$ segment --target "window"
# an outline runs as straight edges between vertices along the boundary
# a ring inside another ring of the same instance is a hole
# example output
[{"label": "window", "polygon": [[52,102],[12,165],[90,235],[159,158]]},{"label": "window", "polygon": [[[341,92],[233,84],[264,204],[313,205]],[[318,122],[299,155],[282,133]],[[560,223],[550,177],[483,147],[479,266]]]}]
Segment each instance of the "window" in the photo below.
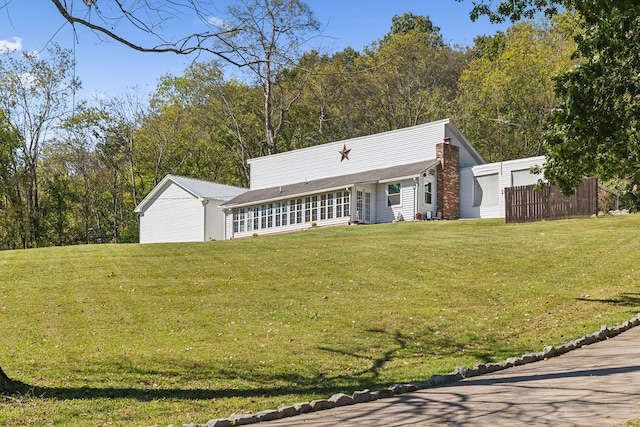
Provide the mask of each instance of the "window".
[{"label": "window", "polygon": [[393,184],[389,184],[387,188],[388,206],[397,206],[401,204],[401,183],[395,183]]},{"label": "window", "polygon": [[272,228],[273,226],[273,204],[268,204],[267,207],[267,226],[268,228]]},{"label": "window", "polygon": [[267,205],[262,205],[260,208],[260,214],[261,212],[260,219],[261,219],[260,224],[260,228],[264,229],[267,228],[266,222],[267,218]]},{"label": "window", "polygon": [[310,222],[311,220],[311,212],[312,208],[311,197],[306,197],[305,200],[305,222]]},{"label": "window", "polygon": [[537,182],[538,176],[531,174],[529,169],[525,169],[521,170],[515,170],[511,172],[512,186],[524,186],[534,184]]},{"label": "window", "polygon": [[498,204],[499,198],[499,183],[498,174],[487,175],[474,177],[473,204],[474,207]]},{"label": "window", "polygon": [[247,214],[247,231],[256,230],[260,229],[259,228],[259,213],[260,213],[257,206],[254,206],[249,208]]},{"label": "window", "polygon": [[289,201],[285,201],[281,203],[281,223],[282,227],[287,225],[288,211]]},{"label": "window", "polygon": [[318,217],[318,196],[313,196],[311,199],[311,220],[313,221],[317,221]]},{"label": "window", "polygon": [[326,220],[327,218],[327,195],[325,194],[320,196],[320,219],[322,220]]},{"label": "window", "polygon": [[234,233],[243,232],[245,231],[245,213],[246,213],[245,209],[238,209],[234,211],[233,216],[233,231]]},{"label": "window", "polygon": [[281,220],[282,204],[281,202],[277,202],[276,204],[275,202],[275,226],[277,227],[281,226]]},{"label": "window", "polygon": [[335,194],[331,193],[327,195],[327,219],[332,219],[334,216],[334,195]]},{"label": "window", "polygon": [[343,194],[343,216],[349,216],[351,215],[350,210],[350,193],[346,190]]},{"label": "window", "polygon": [[289,209],[290,215],[290,219],[289,223],[291,224],[295,224],[296,222],[296,213],[297,209],[296,205],[295,200],[291,200],[290,203],[290,211]]},{"label": "window", "polygon": [[303,222],[302,220],[303,216],[303,199],[297,199],[296,202],[296,212],[295,223],[299,224]]},{"label": "window", "polygon": [[342,215],[343,193],[340,191],[336,193],[336,218],[338,218],[342,217]]},{"label": "window", "polygon": [[432,182],[428,182],[424,184],[424,203],[429,205],[432,204]]},{"label": "window", "polygon": [[371,222],[371,193],[367,191],[366,193],[365,191],[364,212],[364,220],[367,222]]}]

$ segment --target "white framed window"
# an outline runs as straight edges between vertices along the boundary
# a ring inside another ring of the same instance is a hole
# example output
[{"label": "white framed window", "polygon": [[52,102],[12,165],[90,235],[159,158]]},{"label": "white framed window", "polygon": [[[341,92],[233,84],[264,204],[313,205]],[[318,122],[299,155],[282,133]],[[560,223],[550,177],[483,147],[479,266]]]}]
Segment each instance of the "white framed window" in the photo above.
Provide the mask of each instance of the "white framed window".
[{"label": "white framed window", "polygon": [[328,195],[324,194],[320,196],[320,219],[323,220],[327,219],[327,199]]},{"label": "white framed window", "polygon": [[245,231],[245,222],[246,210],[244,209],[236,209],[233,213],[233,231],[234,233],[243,232]]},{"label": "white framed window", "polygon": [[317,221],[318,219],[318,196],[312,196],[311,199],[311,221]]},{"label": "white framed window", "polygon": [[424,187],[424,204],[431,205],[432,203],[432,196],[433,198],[432,190],[432,186],[433,188],[432,182],[425,182]]},{"label": "white framed window", "polygon": [[342,214],[343,196],[343,192],[340,191],[336,193],[336,218],[339,218],[343,216]]},{"label": "white framed window", "polygon": [[350,193],[346,190],[343,194],[343,205],[342,203],[343,211],[343,216],[346,217],[351,215],[350,208]]},{"label": "white framed window", "polygon": [[287,226],[288,212],[289,201],[285,201],[281,203],[281,216],[280,214],[281,220],[281,225],[283,226]]},{"label": "white framed window", "polygon": [[391,183],[393,184],[388,184],[387,189],[387,196],[388,206],[397,206],[401,205],[401,183]]}]

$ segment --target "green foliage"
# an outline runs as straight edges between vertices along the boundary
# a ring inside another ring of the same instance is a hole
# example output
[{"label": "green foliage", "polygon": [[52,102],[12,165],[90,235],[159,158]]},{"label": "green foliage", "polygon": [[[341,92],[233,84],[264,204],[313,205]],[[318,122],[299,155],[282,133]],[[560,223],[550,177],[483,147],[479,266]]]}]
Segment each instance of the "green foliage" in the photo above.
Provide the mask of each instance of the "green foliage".
[{"label": "green foliage", "polygon": [[546,177],[557,182],[568,192],[582,177],[596,175],[606,179],[626,179],[631,187],[640,184],[640,118],[640,87],[637,76],[640,71],[640,64],[637,59],[640,54],[640,34],[637,29],[640,24],[640,5],[632,1],[619,1],[607,2],[597,1],[593,2],[576,2],[575,7],[584,19],[586,28],[585,32],[577,38],[579,54],[582,60],[580,66],[559,75],[557,79],[557,90],[561,104],[553,111],[551,128],[546,138],[549,157]]},{"label": "green foliage", "polygon": [[440,28],[434,25],[428,16],[419,16],[412,13],[406,13],[401,16],[395,15],[392,19],[391,32],[385,37],[385,41],[389,41],[392,37],[400,35],[417,34],[429,39],[428,43],[433,46],[442,48],[444,45],[443,39],[440,32]]},{"label": "green foliage", "polygon": [[476,38],[476,46],[469,52],[472,59],[465,69],[459,81],[459,95],[456,101],[455,121],[487,161],[508,160],[544,154],[543,137],[548,115],[557,103],[554,91],[554,75],[568,69],[574,64],[571,58],[575,50],[572,34],[567,34],[567,27],[571,25],[574,31],[578,28],[578,22],[573,15],[567,14],[550,22],[537,25],[529,22],[513,25],[506,34],[498,33],[492,38]]},{"label": "green foliage", "polygon": [[19,135],[15,170],[19,172],[19,179],[13,182],[15,189],[13,204],[14,210],[13,220],[19,222],[12,227],[22,241],[19,246],[26,247],[36,246],[47,239],[42,224],[42,214],[40,206],[39,168],[48,130],[57,126],[67,107],[67,103],[72,92],[79,87],[79,82],[73,75],[74,62],[71,52],[53,44],[44,57],[34,52],[25,52],[20,55],[5,51],[0,57],[0,108],[11,126]]},{"label": "green foliage", "polygon": [[19,227],[21,214],[20,192],[19,192],[22,174],[18,167],[19,160],[18,155],[20,145],[20,136],[17,130],[8,119],[2,109],[0,109],[0,249],[12,249],[21,246],[20,231]]},{"label": "green foliage", "polygon": [[22,383],[18,400],[0,400],[0,424],[4,426],[47,425],[158,425],[200,423],[235,412],[258,411],[346,392],[428,379],[432,374],[450,372],[457,366],[502,360],[564,342],[632,318],[640,309],[637,288],[640,246],[640,216],[508,225],[502,221],[410,222],[372,226],[330,228],[276,236],[194,244],[94,245],[0,252],[0,327],[4,344],[0,365],[11,378]]},{"label": "green foliage", "polygon": [[493,21],[529,19],[542,11],[548,16],[556,15],[560,6],[574,12],[581,18],[584,32],[576,36],[579,67],[561,72],[556,78],[556,89],[559,105],[552,111],[550,128],[545,136],[545,147],[549,157],[545,177],[558,183],[566,193],[571,193],[576,184],[585,176],[595,175],[628,183],[628,188],[622,189],[632,207],[638,205],[636,189],[640,180],[640,155],[637,121],[640,89],[637,82],[639,38],[637,29],[640,23],[640,6],[634,0],[530,0],[502,1],[493,9],[490,2],[484,0],[474,6],[471,16],[476,19],[481,15],[486,15]]},{"label": "green foliage", "polygon": [[[559,6],[569,7],[576,1],[572,0],[501,0],[497,3],[492,0],[480,0],[472,2],[474,6],[470,15],[472,20],[476,20],[481,16],[487,16],[491,22],[497,23],[504,22],[507,18],[513,22],[524,20],[533,20],[542,12],[546,17],[551,17],[558,13]],[[461,2],[466,0],[455,0]]]}]

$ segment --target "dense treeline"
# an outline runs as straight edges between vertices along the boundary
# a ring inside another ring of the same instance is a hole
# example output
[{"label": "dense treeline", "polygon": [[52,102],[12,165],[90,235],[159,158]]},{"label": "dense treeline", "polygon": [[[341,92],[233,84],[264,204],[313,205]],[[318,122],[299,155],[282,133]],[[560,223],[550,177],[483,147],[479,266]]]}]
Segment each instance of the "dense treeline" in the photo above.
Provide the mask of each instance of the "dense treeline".
[{"label": "dense treeline", "polygon": [[[478,37],[470,48],[449,45],[428,18],[407,14],[392,19],[390,33],[360,51],[350,48],[329,54],[313,50],[302,53],[293,64],[258,62],[237,79],[227,78],[222,65],[214,61],[193,63],[181,76],[165,75],[149,99],[132,91],[113,99],[69,105],[79,83],[73,75],[73,59],[69,52],[54,46],[44,59],[31,54],[6,53],[0,57],[0,249],[102,242],[135,242],[139,233],[134,208],[167,172],[241,186],[248,186],[247,159],[273,153],[410,126],[450,117],[489,162],[542,154],[543,122],[556,104],[553,76],[572,67],[578,21],[572,14],[557,15],[552,21],[517,23],[505,33]],[[255,56],[274,57],[273,52],[257,52]]]}]

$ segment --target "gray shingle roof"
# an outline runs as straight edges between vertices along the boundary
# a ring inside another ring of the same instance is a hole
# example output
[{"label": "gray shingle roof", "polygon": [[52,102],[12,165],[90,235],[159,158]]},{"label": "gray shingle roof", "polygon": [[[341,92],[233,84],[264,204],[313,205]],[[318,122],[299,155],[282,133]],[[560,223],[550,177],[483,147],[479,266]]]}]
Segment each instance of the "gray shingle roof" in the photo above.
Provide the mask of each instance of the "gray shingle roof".
[{"label": "gray shingle roof", "polygon": [[139,204],[134,211],[138,213],[143,212],[146,206],[153,201],[156,195],[163,188],[165,188],[168,182],[172,182],[191,194],[196,198],[206,200],[213,200],[228,201],[247,191],[247,189],[207,181],[168,174],[151,191]]},{"label": "gray shingle roof", "polygon": [[281,186],[255,190],[250,190],[221,205],[227,207],[235,207],[251,205],[266,202],[285,199],[327,191],[334,191],[357,184],[365,184],[378,183],[396,179],[416,177],[437,164],[437,159],[410,164],[378,169],[346,175],[327,178]]},{"label": "gray shingle roof", "polygon": [[247,189],[217,183],[203,180],[172,175],[168,175],[168,178],[186,190],[190,192],[195,196],[203,199],[220,200],[228,201],[247,191]]}]

